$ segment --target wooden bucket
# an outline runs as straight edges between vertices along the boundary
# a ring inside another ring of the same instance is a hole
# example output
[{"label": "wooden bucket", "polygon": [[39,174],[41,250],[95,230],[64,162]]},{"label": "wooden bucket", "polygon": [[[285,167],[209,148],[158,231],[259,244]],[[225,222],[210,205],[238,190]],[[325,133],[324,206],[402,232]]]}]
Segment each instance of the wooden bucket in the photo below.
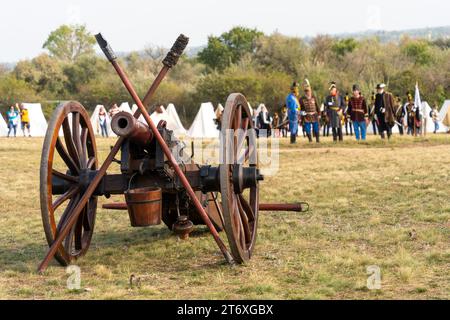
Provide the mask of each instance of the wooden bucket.
[{"label": "wooden bucket", "polygon": [[161,224],[162,214],[162,192],[161,188],[155,188],[150,187],[146,188],[142,188],[132,189],[125,191],[125,199],[128,207],[128,211],[132,228],[133,227],[143,227]]}]

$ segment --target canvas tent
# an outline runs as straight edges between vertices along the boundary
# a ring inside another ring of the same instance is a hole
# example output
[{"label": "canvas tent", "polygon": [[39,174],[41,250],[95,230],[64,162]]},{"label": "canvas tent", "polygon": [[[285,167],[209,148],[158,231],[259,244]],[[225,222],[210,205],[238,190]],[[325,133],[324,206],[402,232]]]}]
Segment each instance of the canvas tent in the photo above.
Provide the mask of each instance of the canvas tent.
[{"label": "canvas tent", "polygon": [[[131,114],[132,112],[133,116],[138,109],[138,106],[135,104],[134,103],[131,109]],[[140,118],[139,116],[138,121],[145,123],[146,123],[145,119],[142,114],[141,116],[140,114]]]},{"label": "canvas tent", "polygon": [[443,105],[441,109],[439,114],[439,118],[441,122],[441,124],[444,128],[443,127],[444,130],[442,131],[448,131],[450,128],[450,100],[446,100]]},{"label": "canvas tent", "polygon": [[[425,101],[423,102],[422,103],[422,109],[423,117],[424,121],[426,118],[426,132],[429,133],[433,133],[435,128],[435,124],[430,116],[430,114],[432,110],[428,103]],[[439,130],[436,132],[447,132],[447,128],[442,124],[442,119],[439,115]]]},{"label": "canvas tent", "polygon": [[42,111],[42,108],[40,103],[23,103],[23,106],[28,109],[29,113],[30,125],[30,133],[32,137],[41,137],[45,136],[47,128],[47,122],[44,115]]},{"label": "canvas tent", "polygon": [[430,113],[432,110],[428,103],[425,101],[422,102],[422,107],[420,111],[421,112],[423,125],[425,126],[425,133],[429,133],[434,131],[434,124],[431,118],[430,117]]},{"label": "canvas tent", "polygon": [[182,134],[184,134],[179,128],[172,117],[170,117],[168,113],[164,107],[160,105],[150,116],[150,117],[155,125],[157,126],[161,120],[165,120],[167,129],[172,130],[176,136],[178,136]]},{"label": "canvas tent", "polygon": [[[101,130],[99,120],[99,115],[100,109],[105,107],[102,105],[97,105],[90,119],[94,132],[95,135],[101,135]],[[106,112],[107,122],[107,127],[108,135],[114,137],[116,136],[112,130],[111,129],[111,120],[109,116],[108,112]]]},{"label": "canvas tent", "polygon": [[172,121],[170,122],[174,124],[174,128],[170,128],[168,129],[173,130],[175,135],[178,136],[185,135],[187,131],[186,130],[183,125],[180,119],[177,111],[174,105],[172,103],[167,106],[167,108],[166,112],[168,116]]},{"label": "canvas tent", "polygon": [[124,111],[130,113],[132,113],[132,111],[128,102],[123,102],[120,106],[120,108],[119,106],[120,111]]},{"label": "canvas tent", "polygon": [[253,115],[254,111],[249,102],[248,103],[247,101],[250,112],[250,113],[253,118]]},{"label": "canvas tent", "polygon": [[6,123],[4,119],[0,113],[0,136],[6,136],[8,132],[8,128]]},{"label": "canvas tent", "polygon": [[198,112],[187,134],[189,137],[196,138],[219,138],[219,130],[218,130],[214,120],[216,119],[215,115],[214,108],[211,102],[206,103],[202,103]]}]

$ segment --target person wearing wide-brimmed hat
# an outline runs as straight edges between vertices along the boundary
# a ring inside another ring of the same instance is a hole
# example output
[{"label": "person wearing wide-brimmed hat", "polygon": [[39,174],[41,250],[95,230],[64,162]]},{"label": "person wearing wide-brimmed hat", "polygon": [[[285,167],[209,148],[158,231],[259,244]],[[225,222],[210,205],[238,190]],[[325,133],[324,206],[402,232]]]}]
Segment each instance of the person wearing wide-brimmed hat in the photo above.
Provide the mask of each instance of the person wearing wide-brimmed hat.
[{"label": "person wearing wide-brimmed hat", "polygon": [[385,90],[386,85],[383,83],[381,83],[376,86],[377,92],[375,99],[375,113],[378,125],[379,132],[382,139],[386,138],[385,137],[385,131],[389,140],[392,133],[392,128],[395,124],[395,104],[393,95]]},{"label": "person wearing wide-brimmed hat", "polygon": [[311,128],[316,139],[316,143],[320,143],[319,132],[320,106],[318,100],[313,93],[311,86],[307,78],[303,85],[305,94],[301,97],[299,101],[301,109],[302,120],[309,142],[312,142],[312,137]]},{"label": "person wearing wide-brimmed hat", "polygon": [[290,136],[290,140],[291,144],[295,144],[298,131],[299,113],[300,106],[298,101],[299,91],[299,86],[297,82],[294,82],[291,87],[291,93],[287,96],[286,100],[286,104],[288,111],[289,126]]},{"label": "person wearing wide-brimmed hat", "polygon": [[329,124],[332,129],[333,139],[336,143],[339,137],[339,141],[343,141],[342,126],[342,121],[343,113],[345,105],[343,97],[339,93],[335,82],[331,82],[330,89],[329,87],[330,94],[325,101],[325,106],[329,120]]},{"label": "person wearing wide-brimmed hat", "polygon": [[357,141],[362,140],[366,140],[366,127],[368,120],[368,111],[367,104],[365,98],[361,95],[361,91],[359,86],[356,84],[352,87],[353,95],[349,100],[348,108],[348,112],[353,123],[355,135]]}]

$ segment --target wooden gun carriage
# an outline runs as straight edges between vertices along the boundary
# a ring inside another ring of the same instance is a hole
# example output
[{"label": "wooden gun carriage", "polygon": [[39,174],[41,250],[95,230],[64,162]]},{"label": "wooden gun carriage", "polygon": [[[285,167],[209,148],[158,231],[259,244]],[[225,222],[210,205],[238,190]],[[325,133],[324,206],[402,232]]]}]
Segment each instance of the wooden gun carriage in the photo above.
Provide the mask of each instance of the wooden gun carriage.
[{"label": "wooden gun carriage", "polygon": [[[88,114],[79,102],[68,102],[58,106],[50,120],[42,152],[40,175],[41,209],[45,233],[50,248],[38,271],[44,271],[53,257],[63,266],[87,253],[94,229],[98,197],[124,194],[127,202],[106,204],[105,209],[128,210],[132,227],[142,227],[156,225],[163,222],[181,238],[186,239],[196,223],[207,226],[228,263],[242,263],[250,259],[255,245],[259,212],[264,210],[273,211],[302,211],[302,204],[261,204],[259,200],[259,183],[264,179],[259,170],[256,136],[248,103],[243,95],[236,93],[229,96],[222,116],[220,152],[222,160],[218,166],[200,165],[192,160],[193,148],[188,152],[188,148],[175,137],[164,121],[154,124],[146,108],[160,83],[169,70],[176,64],[189,40],[181,34],[163,61],[164,65],[142,102],[116,60],[116,55],[100,34],[95,36],[104,53],[115,69],[138,107],[134,115],[122,111],[112,118],[111,128],[119,138],[100,167],[94,132]],[[107,169],[114,162],[120,164],[120,173],[107,174]],[[218,234],[225,230],[231,254]],[[146,123],[137,120],[142,116]],[[120,150],[120,159],[115,158]]]}]

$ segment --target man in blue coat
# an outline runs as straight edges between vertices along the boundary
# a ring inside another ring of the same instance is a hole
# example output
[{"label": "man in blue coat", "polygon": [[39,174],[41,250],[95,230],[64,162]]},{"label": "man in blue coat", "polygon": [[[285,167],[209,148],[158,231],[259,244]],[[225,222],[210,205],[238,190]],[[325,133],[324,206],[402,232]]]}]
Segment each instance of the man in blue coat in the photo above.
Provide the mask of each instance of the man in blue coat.
[{"label": "man in blue coat", "polygon": [[294,82],[291,87],[291,93],[287,96],[286,101],[286,105],[288,110],[289,128],[291,134],[290,139],[291,144],[295,144],[298,131],[298,118],[300,106],[298,98],[299,94],[299,86],[297,82]]}]

